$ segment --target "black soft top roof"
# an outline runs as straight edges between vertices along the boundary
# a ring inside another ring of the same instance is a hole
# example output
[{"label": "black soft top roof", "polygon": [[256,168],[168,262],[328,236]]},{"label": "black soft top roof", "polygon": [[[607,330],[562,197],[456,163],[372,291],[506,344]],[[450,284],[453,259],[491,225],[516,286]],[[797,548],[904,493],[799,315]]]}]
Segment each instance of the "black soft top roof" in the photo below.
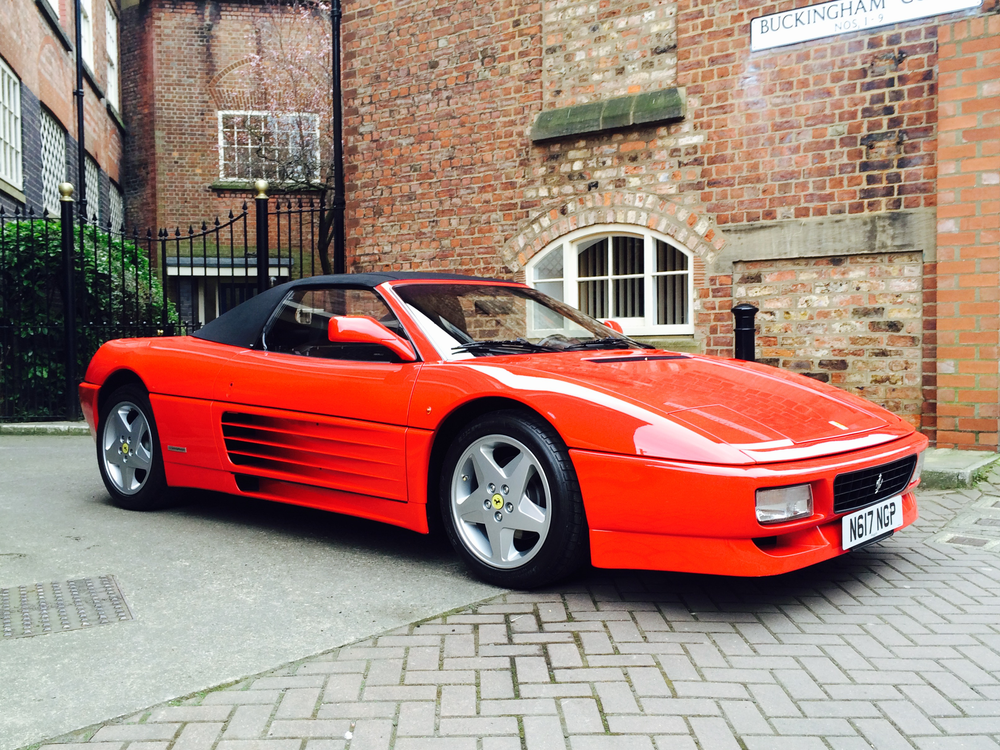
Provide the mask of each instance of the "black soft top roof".
[{"label": "black soft top roof", "polygon": [[193,334],[196,338],[244,348],[252,348],[257,344],[262,330],[278,303],[293,289],[300,288],[340,286],[371,289],[388,281],[413,280],[464,281],[500,281],[504,280],[456,274],[416,272],[377,272],[371,273],[314,276],[281,284],[253,297],[212,321]]}]

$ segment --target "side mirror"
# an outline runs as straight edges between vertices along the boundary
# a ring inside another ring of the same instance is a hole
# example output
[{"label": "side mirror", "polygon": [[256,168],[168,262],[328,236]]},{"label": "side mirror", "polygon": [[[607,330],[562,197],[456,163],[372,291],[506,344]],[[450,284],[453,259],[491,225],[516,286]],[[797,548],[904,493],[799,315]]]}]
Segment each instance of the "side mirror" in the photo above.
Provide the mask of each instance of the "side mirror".
[{"label": "side mirror", "polygon": [[368,316],[332,316],[328,324],[328,339],[335,343],[365,343],[376,344],[386,347],[398,355],[404,362],[412,362],[417,360],[416,354],[410,343],[397,335],[376,320]]},{"label": "side mirror", "polygon": [[617,321],[611,320],[603,321],[603,325],[619,333],[623,333],[623,329],[621,325]]}]

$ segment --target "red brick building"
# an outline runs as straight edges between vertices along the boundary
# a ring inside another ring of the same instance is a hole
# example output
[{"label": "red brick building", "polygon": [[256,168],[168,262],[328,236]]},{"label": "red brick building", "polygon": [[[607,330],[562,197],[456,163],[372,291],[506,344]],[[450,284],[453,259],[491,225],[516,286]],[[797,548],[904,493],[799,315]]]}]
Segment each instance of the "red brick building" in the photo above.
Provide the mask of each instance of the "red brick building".
[{"label": "red brick building", "polygon": [[[629,333],[673,347],[726,355],[732,351],[731,306],[746,301],[759,306],[758,358],[860,393],[917,423],[941,445],[996,450],[1000,413],[998,358],[1000,301],[1000,7],[992,0],[962,10],[889,23],[912,4],[899,0],[856,0],[832,3],[689,0],[499,0],[489,3],[448,0],[345,2],[343,48],[349,267],[355,270],[435,268],[521,278],[601,318],[616,318]],[[125,179],[130,216],[153,226],[183,225],[222,213],[246,194],[247,178],[227,155],[229,116],[257,112],[256,93],[238,73],[251,60],[253,3],[191,0],[133,0],[123,5],[127,150]],[[768,48],[765,32],[820,21],[830,21],[816,37]]]},{"label": "red brick building", "polygon": [[[79,138],[74,92],[76,88],[76,36],[74,0],[15,0],[6,4],[0,30],[0,203],[9,217],[16,210],[59,215],[59,182],[78,183]],[[83,77],[85,176],[88,214],[120,227],[124,213],[120,171],[125,133],[121,116],[119,40],[120,11],[117,0],[81,0]]]}]

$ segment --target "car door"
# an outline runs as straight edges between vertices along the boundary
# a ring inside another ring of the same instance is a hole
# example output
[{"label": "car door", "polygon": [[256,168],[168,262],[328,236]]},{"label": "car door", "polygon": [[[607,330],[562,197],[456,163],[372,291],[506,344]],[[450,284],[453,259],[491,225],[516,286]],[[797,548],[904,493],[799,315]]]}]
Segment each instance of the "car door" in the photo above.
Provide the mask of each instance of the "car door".
[{"label": "car door", "polygon": [[393,352],[377,344],[336,344],[327,339],[327,325],[331,315],[369,315],[401,335],[403,330],[395,316],[373,290],[334,286],[319,288],[298,288],[290,291],[264,329],[261,348],[241,352],[223,367],[217,386],[216,410],[226,457],[237,475],[259,477],[388,500],[406,502],[405,459],[405,426],[410,397],[421,364],[401,361]]}]

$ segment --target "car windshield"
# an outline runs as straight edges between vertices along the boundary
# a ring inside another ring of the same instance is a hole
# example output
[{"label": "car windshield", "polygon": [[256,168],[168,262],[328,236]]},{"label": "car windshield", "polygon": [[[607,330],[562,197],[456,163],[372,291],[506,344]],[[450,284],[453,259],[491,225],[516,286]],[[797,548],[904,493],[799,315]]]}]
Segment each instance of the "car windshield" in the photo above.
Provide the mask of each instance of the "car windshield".
[{"label": "car windshield", "polygon": [[511,286],[449,283],[445,284],[410,284],[394,286],[394,291],[406,306],[409,313],[445,359],[463,359],[479,356],[574,350],[649,348],[610,329],[573,308],[532,289]]}]

